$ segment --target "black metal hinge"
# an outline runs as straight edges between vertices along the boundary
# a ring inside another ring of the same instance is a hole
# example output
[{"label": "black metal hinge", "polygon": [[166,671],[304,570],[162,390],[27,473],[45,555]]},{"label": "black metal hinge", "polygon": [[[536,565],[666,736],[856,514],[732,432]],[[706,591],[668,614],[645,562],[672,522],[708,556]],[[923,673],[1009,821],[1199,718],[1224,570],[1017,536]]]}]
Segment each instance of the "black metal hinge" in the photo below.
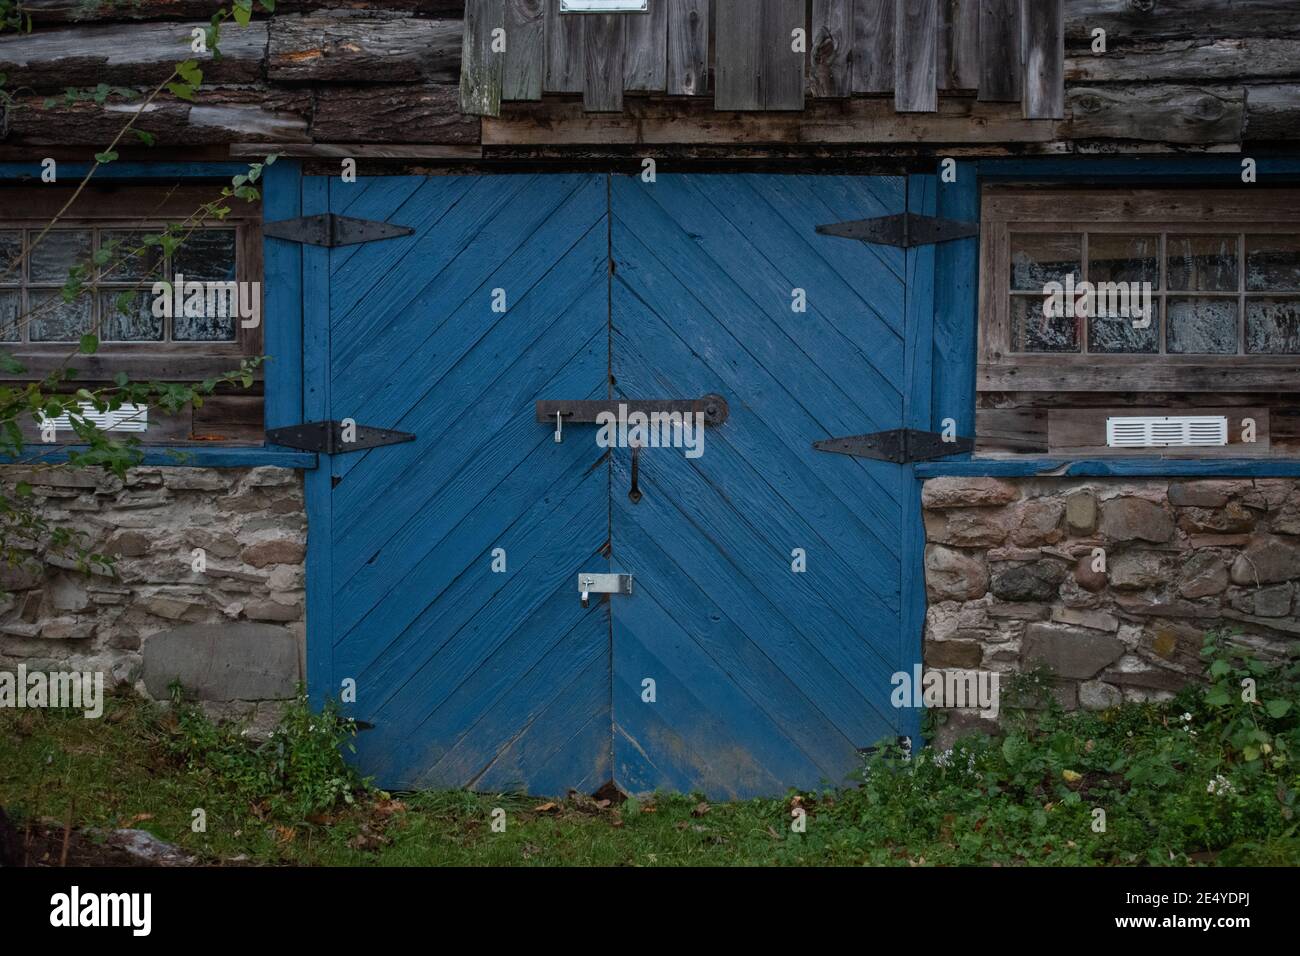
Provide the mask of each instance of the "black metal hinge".
[{"label": "black metal hinge", "polygon": [[918,461],[927,461],[973,451],[975,443],[971,438],[956,437],[950,440],[937,433],[908,429],[897,429],[890,431],[818,441],[812,444],[816,450],[903,464]]},{"label": "black metal hinge", "polygon": [[326,213],[271,222],[263,224],[263,234],[268,237],[332,248],[347,245],[400,237],[415,234],[411,227]]},{"label": "black metal hinge", "polygon": [[836,223],[816,226],[816,233],[858,240],[872,243],[892,245],[906,249],[917,246],[973,237],[979,235],[979,223],[938,218],[908,212],[889,216]]},{"label": "black metal hinge", "polygon": [[349,423],[346,427],[342,421],[320,421],[273,429],[266,432],[268,443],[330,455],[364,450],[375,447],[413,441],[416,436],[410,433],[356,425]]}]

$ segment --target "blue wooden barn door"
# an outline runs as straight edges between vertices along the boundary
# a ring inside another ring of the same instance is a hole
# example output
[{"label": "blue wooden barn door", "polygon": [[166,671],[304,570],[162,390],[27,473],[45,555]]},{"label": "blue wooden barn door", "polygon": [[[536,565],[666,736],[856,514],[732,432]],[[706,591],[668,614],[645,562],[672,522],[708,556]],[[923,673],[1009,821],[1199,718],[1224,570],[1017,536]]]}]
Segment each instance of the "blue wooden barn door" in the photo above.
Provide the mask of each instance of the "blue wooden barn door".
[{"label": "blue wooden barn door", "polygon": [[728,175],[660,175],[654,184],[623,176],[612,179],[612,375],[615,398],[724,396],[730,419],[705,433],[701,455],[651,446],[640,451],[637,495],[631,495],[631,451],[613,452],[611,564],[634,577],[633,594],[612,598],[614,778],[631,793],[662,788],[734,799],[843,781],[860,762],[859,750],[891,737],[916,734],[915,714],[890,707],[891,677],[919,660],[917,485],[906,467],[813,450],[815,440],[928,424],[928,338],[922,302],[909,302],[908,272],[925,267],[921,254],[815,234],[817,224],[901,213],[907,200],[906,180],[888,177]]},{"label": "blue wooden barn door", "polygon": [[[387,787],[462,787],[550,794],[596,789],[611,779],[633,793],[661,788],[735,798],[844,781],[866,746],[917,730],[914,713],[890,708],[891,676],[918,660],[922,611],[918,487],[907,467],[815,451],[814,440],[929,424],[929,250],[904,251],[815,234],[817,224],[898,213],[909,200],[905,180],[882,176],[659,175],[657,183],[603,175],[374,177],[347,184],[321,177],[305,180],[303,209],[412,226],[412,237],[304,252],[306,420],[332,419],[413,433],[415,441],[333,456],[309,476],[308,669],[314,696],[356,685],[349,712],[369,727],[357,737],[359,768]],[[728,421],[705,432],[699,457],[669,446],[641,450],[634,496],[631,449],[600,447],[594,426],[566,425],[561,443],[534,413],[537,400],[697,398],[714,392],[728,401]],[[633,575],[633,593],[579,602],[578,574],[612,570]],[[925,189],[913,190],[912,210],[925,213]]]},{"label": "blue wooden barn door", "polygon": [[310,178],[304,186],[304,209],[412,226],[411,237],[304,252],[309,419],[352,419],[359,424],[414,433],[415,441],[334,456],[310,479],[309,668],[314,690],[337,694],[349,679],[357,685],[350,713],[369,726],[357,737],[359,769],[387,787],[446,787],[562,793],[570,787],[593,790],[610,779],[609,608],[603,604],[583,610],[574,589],[577,573],[604,562],[608,536],[608,460],[594,442],[556,442],[533,420],[534,401],[544,397],[605,398],[608,377],[607,178],[603,175],[368,177],[352,183]]}]

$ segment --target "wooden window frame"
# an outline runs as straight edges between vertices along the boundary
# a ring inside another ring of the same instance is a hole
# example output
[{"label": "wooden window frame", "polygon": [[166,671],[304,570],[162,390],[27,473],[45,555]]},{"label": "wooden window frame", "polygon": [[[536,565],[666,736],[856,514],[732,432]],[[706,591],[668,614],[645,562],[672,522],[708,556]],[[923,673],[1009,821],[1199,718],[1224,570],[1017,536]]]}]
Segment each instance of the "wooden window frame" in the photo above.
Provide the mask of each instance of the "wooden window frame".
[{"label": "wooden window frame", "polygon": [[[242,359],[263,353],[263,323],[247,329],[237,320],[235,341],[155,342],[101,342],[96,354],[68,357],[77,347],[69,343],[0,343],[5,350],[26,368],[21,374],[0,373],[0,380],[34,381],[65,364],[77,370],[77,382],[111,381],[119,371],[138,379],[198,381],[237,369]],[[164,223],[185,220],[204,204],[220,198],[223,184],[170,183],[88,186],[61,218],[54,228],[156,229]],[[265,315],[265,287],[262,253],[262,204],[232,198],[226,201],[231,213],[221,220],[210,219],[205,226],[236,229],[236,281],[259,282],[263,293],[260,315]],[[40,228],[50,223],[72,193],[73,187],[26,184],[0,188],[0,228]]]},{"label": "wooden window frame", "polygon": [[[1300,355],[1235,354],[1224,355],[1088,353],[1085,333],[1078,352],[1027,353],[1013,352],[1010,319],[1010,232],[1183,232],[1300,233],[1300,189],[1170,189],[1056,188],[1038,185],[986,184],[982,192],[977,390],[981,392],[1271,392],[1300,390]],[[1239,334],[1239,351],[1246,346]]]}]

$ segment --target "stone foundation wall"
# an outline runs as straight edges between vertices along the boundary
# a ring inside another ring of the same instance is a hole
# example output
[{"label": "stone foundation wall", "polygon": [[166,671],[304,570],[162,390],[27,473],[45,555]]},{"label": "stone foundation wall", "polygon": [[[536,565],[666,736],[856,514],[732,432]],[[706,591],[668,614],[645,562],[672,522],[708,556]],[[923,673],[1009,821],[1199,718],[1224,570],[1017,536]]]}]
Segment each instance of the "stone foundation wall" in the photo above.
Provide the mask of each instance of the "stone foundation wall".
[{"label": "stone foundation wall", "polygon": [[[87,535],[85,545],[114,559],[111,570],[95,566],[89,574],[60,554],[33,552],[29,563],[0,569],[0,586],[8,593],[0,602],[0,668],[104,671],[106,684],[130,682],[156,697],[164,697],[173,678],[222,711],[250,713],[253,701],[290,697],[303,670],[305,517],[302,476],[294,470],[268,467],[231,469],[152,467],[133,468],[123,481],[96,469],[4,467],[0,477],[7,487],[26,480],[51,521]],[[203,571],[195,570],[196,549],[202,549]]]},{"label": "stone foundation wall", "polygon": [[[924,649],[927,668],[979,668],[1008,672],[1045,664],[1057,674],[1056,696],[1066,708],[1103,709],[1119,702],[1170,695],[1202,672],[1199,651],[1204,633],[1212,629],[1239,629],[1238,641],[1266,656],[1279,655],[1300,639],[1300,481],[1292,479],[1219,480],[1019,479],[942,478],[925,482],[922,497],[927,534],[926,569],[929,602]],[[1098,548],[1105,557],[1105,571],[1094,570]]]}]

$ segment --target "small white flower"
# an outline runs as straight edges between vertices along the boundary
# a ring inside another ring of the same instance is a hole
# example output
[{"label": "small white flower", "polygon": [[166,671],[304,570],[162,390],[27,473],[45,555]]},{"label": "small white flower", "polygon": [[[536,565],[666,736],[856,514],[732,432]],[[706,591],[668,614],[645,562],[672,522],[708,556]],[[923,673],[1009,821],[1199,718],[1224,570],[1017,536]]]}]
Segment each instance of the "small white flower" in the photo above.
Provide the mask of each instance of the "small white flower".
[{"label": "small white flower", "polygon": [[1192,719],[1192,715],[1189,713],[1184,713],[1181,719],[1185,722],[1190,722]]},{"label": "small white flower", "polygon": [[1207,783],[1207,793],[1222,797],[1236,792],[1231,782],[1221,774],[1217,775]]}]

